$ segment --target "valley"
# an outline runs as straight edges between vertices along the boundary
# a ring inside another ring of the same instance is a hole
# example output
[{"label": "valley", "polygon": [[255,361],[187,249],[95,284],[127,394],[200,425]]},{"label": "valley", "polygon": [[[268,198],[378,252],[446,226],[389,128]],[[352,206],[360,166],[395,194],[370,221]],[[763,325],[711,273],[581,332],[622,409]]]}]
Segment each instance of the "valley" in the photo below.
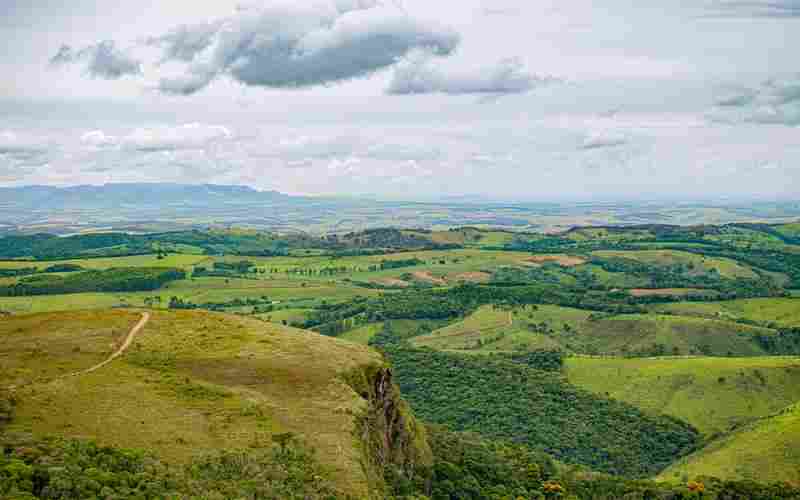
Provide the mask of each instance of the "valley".
[{"label": "valley", "polygon": [[[798,498],[797,406],[800,402],[800,237],[792,225],[581,227],[553,235],[472,228],[443,230],[377,229],[320,236],[233,230],[84,234],[64,237],[20,234],[0,238],[0,434],[6,454],[0,456],[0,498],[28,488],[24,474],[38,474],[52,491],[66,487],[46,463],[96,462],[106,475],[69,490],[72,497],[111,491],[143,497],[264,494],[263,498],[497,498],[558,498],[561,492],[583,498],[680,498],[701,482],[713,499],[748,491],[746,498]],[[143,482],[118,480],[145,462],[108,465],[127,453],[143,453],[158,464],[150,494]],[[32,483],[27,491],[37,498],[44,490]],[[259,481],[247,482],[247,471],[256,471]],[[480,470],[469,457],[489,464]]]}]

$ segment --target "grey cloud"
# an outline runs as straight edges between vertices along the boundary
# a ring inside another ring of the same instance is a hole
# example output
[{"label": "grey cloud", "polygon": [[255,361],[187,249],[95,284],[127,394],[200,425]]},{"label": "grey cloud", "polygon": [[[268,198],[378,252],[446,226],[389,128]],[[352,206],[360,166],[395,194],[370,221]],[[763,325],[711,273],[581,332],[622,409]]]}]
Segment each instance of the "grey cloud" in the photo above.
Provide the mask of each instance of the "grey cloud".
[{"label": "grey cloud", "polygon": [[717,107],[710,115],[713,120],[728,122],[746,122],[766,124],[800,125],[800,74],[789,78],[775,79],[768,80],[755,88],[744,88],[732,93],[729,91],[715,101]]},{"label": "grey cloud", "polygon": [[777,18],[787,18],[800,17],[800,0],[719,0],[710,4],[709,9],[709,16],[714,17],[754,17]]},{"label": "grey cloud", "polygon": [[446,27],[414,19],[399,8],[368,0],[339,2],[311,6],[286,3],[264,7],[240,9],[234,16],[207,25],[182,27],[154,40],[164,48],[164,60],[191,61],[183,75],[162,79],[158,88],[168,94],[189,95],[202,89],[219,76],[225,74],[248,86],[275,88],[300,88],[331,84],[366,76],[391,66],[412,50],[421,49],[440,55],[449,55],[460,42],[458,34]]},{"label": "grey cloud", "polygon": [[141,62],[131,55],[117,48],[113,40],[105,40],[77,51],[67,45],[62,45],[59,50],[50,60],[51,66],[58,66],[81,63],[86,65],[85,70],[91,77],[115,80],[125,76],[135,76],[141,74]]},{"label": "grey cloud", "polygon": [[538,86],[557,81],[553,78],[535,76],[527,72],[520,60],[516,58],[506,59],[490,67],[461,73],[450,73],[440,68],[428,57],[412,57],[395,69],[394,76],[387,90],[389,94],[398,95],[440,93],[456,95],[463,94],[510,94],[527,92]]},{"label": "grey cloud", "polygon": [[163,59],[190,62],[194,60],[196,56],[206,50],[212,45],[215,36],[222,26],[222,21],[215,21],[206,23],[190,25],[182,25],[159,37],[152,37],[147,40],[147,45],[160,47],[163,51]]}]

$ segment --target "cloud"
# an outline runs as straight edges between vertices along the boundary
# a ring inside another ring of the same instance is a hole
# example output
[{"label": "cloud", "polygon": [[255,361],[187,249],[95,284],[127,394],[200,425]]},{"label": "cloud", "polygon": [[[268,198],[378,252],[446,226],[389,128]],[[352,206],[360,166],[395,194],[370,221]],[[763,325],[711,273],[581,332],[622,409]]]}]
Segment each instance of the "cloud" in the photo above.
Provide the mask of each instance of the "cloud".
[{"label": "cloud", "polygon": [[235,136],[227,127],[216,125],[209,125],[197,123],[192,123],[176,126],[162,126],[137,128],[127,135],[121,136],[108,135],[102,130],[91,131],[82,135],[80,139],[83,144],[89,146],[92,150],[107,149],[113,149],[148,153],[204,149],[222,141],[231,139]]},{"label": "cloud", "polygon": [[167,127],[139,128],[121,139],[121,144],[125,148],[143,152],[169,151],[191,149],[202,149],[216,142],[232,138],[233,134],[229,129],[223,126],[193,123],[174,127]]},{"label": "cloud", "polygon": [[41,140],[33,137],[23,136],[10,131],[2,131],[0,134],[0,159],[6,159],[16,166],[27,167],[38,166],[46,162],[48,149],[46,144]]},{"label": "cloud", "polygon": [[754,88],[727,89],[715,100],[716,108],[709,114],[713,121],[736,122],[746,122],[762,124],[781,124],[791,126],[800,125],[800,74],[789,78],[771,79]]},{"label": "cloud", "polygon": [[127,76],[142,75],[141,62],[128,53],[117,48],[113,40],[105,40],[77,51],[67,45],[62,45],[58,52],[50,60],[51,66],[60,66],[79,63],[86,65],[85,72],[93,78],[100,78],[110,80],[115,80]]},{"label": "cloud", "polygon": [[163,61],[171,60],[189,62],[193,61],[197,55],[209,48],[212,44],[215,36],[222,26],[221,20],[199,24],[178,26],[164,35],[149,38],[146,42],[147,45],[163,48]]},{"label": "cloud", "polygon": [[[460,37],[455,31],[436,22],[414,18],[393,2],[373,0],[329,0],[312,3],[283,0],[268,5],[240,7],[233,15],[202,24],[182,25],[162,35],[145,39],[144,46],[160,48],[161,56],[156,65],[158,72],[158,91],[173,95],[191,95],[203,89],[216,79],[225,76],[247,86],[281,89],[305,88],[326,85],[365,77],[394,65],[412,51],[420,50],[441,56],[450,55],[460,43]],[[108,78],[140,73],[140,64],[114,48],[113,42],[102,42],[76,53],[66,45],[50,60],[54,65],[88,60],[90,74]],[[180,65],[179,73],[168,73],[175,66],[174,62]]]},{"label": "cloud", "polygon": [[534,76],[527,71],[520,60],[516,58],[505,59],[492,66],[459,72],[450,72],[437,67],[434,61],[425,55],[414,54],[395,69],[394,76],[387,90],[388,94],[397,95],[440,93],[453,95],[470,94],[510,94],[527,92],[538,86],[557,81],[553,78]]},{"label": "cloud", "polygon": [[718,0],[711,3],[709,7],[709,17],[751,17],[784,18],[800,17],[800,0]]},{"label": "cloud", "polygon": [[597,132],[588,134],[584,139],[580,147],[583,150],[589,150],[607,148],[611,148],[624,145],[629,141],[623,136],[614,132]]}]

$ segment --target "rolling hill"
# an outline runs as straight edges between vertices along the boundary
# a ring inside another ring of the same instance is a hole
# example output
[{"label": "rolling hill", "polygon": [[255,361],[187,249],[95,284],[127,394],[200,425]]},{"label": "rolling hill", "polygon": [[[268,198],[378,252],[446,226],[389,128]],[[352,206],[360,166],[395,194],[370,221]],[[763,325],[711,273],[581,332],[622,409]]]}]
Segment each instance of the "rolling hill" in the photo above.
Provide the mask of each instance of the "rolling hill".
[{"label": "rolling hill", "polygon": [[168,463],[185,464],[224,449],[255,449],[268,447],[276,435],[297,436],[313,450],[339,491],[362,499],[382,492],[384,467],[411,471],[417,466],[429,466],[431,458],[423,428],[407,410],[392,382],[392,374],[379,354],[368,347],[251,319],[197,311],[153,312],[124,355],[94,372],[81,373],[114,352],[142,316],[135,310],[118,309],[9,316],[0,323],[0,387],[11,391],[16,414],[5,430],[11,433],[96,439],[102,445],[149,450]]},{"label": "rolling hill", "polygon": [[690,423],[708,437],[728,432],[737,427],[768,416],[791,404],[800,401],[800,358],[788,357],[725,358],[654,358],[636,359],[575,357],[566,359],[565,371],[570,382],[585,389],[623,401],[655,414],[667,414]]},{"label": "rolling hill", "polygon": [[657,479],[672,480],[688,477],[711,476],[727,479],[744,479],[765,482],[781,482],[797,484],[800,480],[800,449],[797,445],[800,440],[800,404],[795,404],[775,414],[744,427],[714,442],[697,452],[674,464],[659,475]]},{"label": "rolling hill", "polygon": [[692,354],[747,356],[756,356],[766,354],[758,339],[762,336],[770,337],[776,333],[771,329],[712,319],[651,314],[635,314],[613,315],[594,313],[590,311],[551,305],[540,305],[510,310],[487,306],[482,307],[461,321],[412,340],[413,345],[446,350],[467,350],[475,352],[486,352],[537,349],[555,349],[584,354],[624,354],[642,356],[673,354],[681,355]]}]

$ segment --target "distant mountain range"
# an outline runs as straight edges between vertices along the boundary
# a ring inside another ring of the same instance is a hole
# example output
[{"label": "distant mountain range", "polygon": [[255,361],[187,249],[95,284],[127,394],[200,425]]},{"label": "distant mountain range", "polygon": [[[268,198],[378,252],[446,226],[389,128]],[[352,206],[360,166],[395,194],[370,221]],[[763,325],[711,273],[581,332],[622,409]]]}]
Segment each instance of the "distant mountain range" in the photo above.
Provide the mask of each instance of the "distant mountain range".
[{"label": "distant mountain range", "polygon": [[439,201],[381,201],[340,197],[293,196],[274,191],[261,191],[245,186],[154,183],[119,183],[98,186],[84,185],[67,187],[33,186],[0,188],[0,234],[17,232],[28,233],[43,232],[59,234],[113,229],[117,231],[150,232],[195,228],[234,227],[264,230],[319,233],[352,231],[380,227],[444,228],[458,226],[483,226],[532,231],[560,231],[579,226],[649,224],[718,224],[755,221],[778,222],[800,218],[800,204],[787,202],[744,204],[643,202],[593,203],[528,203],[494,202],[475,196],[455,197],[443,195]]},{"label": "distant mountain range", "polygon": [[293,198],[275,191],[259,191],[246,186],[220,185],[199,185],[156,183],[121,183],[96,186],[92,185],[83,185],[67,187],[31,186],[8,188],[0,188],[0,200],[17,204],[19,208],[26,207],[37,209],[49,208],[62,209],[117,208],[124,206],[149,207],[180,204],[186,206],[205,207],[219,205],[261,202],[291,202]]}]

